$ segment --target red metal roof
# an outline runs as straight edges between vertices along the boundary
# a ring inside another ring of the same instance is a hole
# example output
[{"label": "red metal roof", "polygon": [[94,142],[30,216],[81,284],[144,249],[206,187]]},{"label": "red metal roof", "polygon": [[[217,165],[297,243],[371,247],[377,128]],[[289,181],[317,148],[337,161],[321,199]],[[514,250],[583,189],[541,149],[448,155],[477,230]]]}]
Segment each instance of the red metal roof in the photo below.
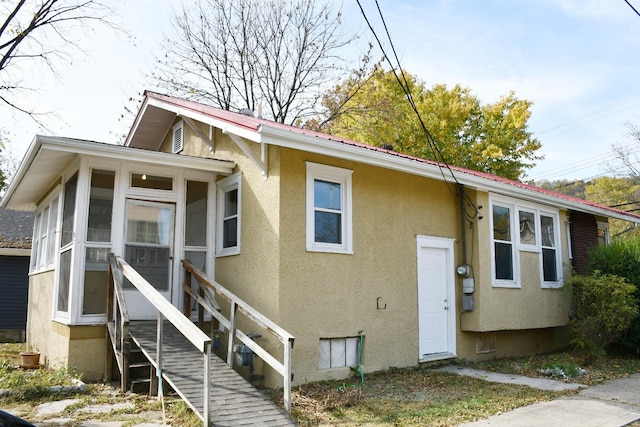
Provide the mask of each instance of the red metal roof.
[{"label": "red metal roof", "polygon": [[200,103],[149,91],[144,91],[147,97],[155,99],[196,112],[204,114],[208,116],[252,131],[259,132],[262,125],[271,128],[286,131],[294,134],[303,135],[367,150],[385,153],[394,156],[442,168],[447,166],[455,173],[465,174],[508,185],[536,193],[554,197],[619,214],[622,214],[640,219],[640,215],[627,212],[561,193],[545,189],[521,182],[486,173],[441,163],[430,160],[409,155],[347,139],[310,130],[250,116],[225,110]]}]

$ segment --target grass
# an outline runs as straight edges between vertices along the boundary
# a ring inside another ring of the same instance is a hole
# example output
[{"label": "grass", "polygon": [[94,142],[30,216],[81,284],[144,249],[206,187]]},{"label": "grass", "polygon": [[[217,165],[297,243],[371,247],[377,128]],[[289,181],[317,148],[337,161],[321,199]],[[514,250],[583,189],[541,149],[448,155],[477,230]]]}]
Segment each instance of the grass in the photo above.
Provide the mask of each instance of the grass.
[{"label": "grass", "polygon": [[609,356],[601,358],[590,364],[585,364],[582,358],[578,353],[567,351],[563,352],[522,357],[499,359],[482,362],[467,363],[467,362],[457,362],[462,365],[497,372],[515,374],[533,377],[544,377],[588,385],[594,385],[599,384],[606,380],[623,377],[629,374],[640,372],[640,358],[627,356]]},{"label": "grass", "polygon": [[79,379],[79,375],[67,369],[51,370],[42,368],[24,370],[19,367],[20,360],[19,353],[24,350],[24,344],[2,344],[0,347],[0,390],[6,389],[12,390],[13,394],[12,398],[20,400],[29,400],[49,395],[49,388],[55,386],[68,386],[73,385],[73,381]]},{"label": "grass", "polygon": [[[67,369],[31,369],[25,370],[18,367],[20,361],[19,352],[24,350],[24,344],[0,344],[0,389],[9,389],[13,393],[0,396],[0,410],[8,411],[32,422],[43,422],[50,418],[65,417],[73,418],[73,425],[79,425],[85,421],[124,421],[126,426],[149,422],[151,418],[162,419],[162,404],[157,398],[142,394],[122,393],[116,384],[100,383],[88,384],[85,392],[69,392],[65,394],[51,393],[49,387],[73,385],[73,379],[79,379],[79,375]],[[192,426],[201,425],[201,421],[179,397],[169,395],[165,397],[166,416],[172,426]],[[78,403],[71,405],[60,415],[37,417],[36,407],[43,403],[62,399],[77,399]],[[99,413],[86,413],[81,411],[84,407],[104,404],[111,405],[118,403],[131,403],[133,408]]]},{"label": "grass", "polygon": [[[292,415],[302,426],[329,425],[353,426],[374,425],[413,426],[452,426],[479,419],[527,405],[556,398],[563,393],[542,391],[522,386],[492,383],[477,379],[439,372],[426,368],[394,368],[387,371],[365,375],[365,382],[361,384],[359,376],[348,380],[310,383],[294,388],[292,399]],[[640,359],[619,357],[607,357],[589,366],[582,366],[580,356],[570,352],[505,359],[474,363],[457,362],[466,366],[500,372],[531,376],[548,377],[591,385],[640,371]],[[35,407],[41,403],[62,398],[43,392],[45,385],[68,385],[76,375],[66,370],[25,370],[14,368],[19,362],[18,354],[24,347],[14,344],[0,344],[0,388],[11,388],[19,392],[11,396],[0,397],[0,409],[8,409],[22,417],[34,422],[46,421],[35,416]],[[86,393],[76,393],[62,397],[81,400],[62,415],[73,417],[78,424],[88,420],[109,421],[125,421],[127,426],[149,421],[150,410],[161,414],[161,404],[158,398],[121,392],[114,384],[88,384]],[[201,420],[178,397],[170,396],[165,399],[167,417],[173,426],[201,426]],[[136,409],[99,414],[83,414],[77,410],[89,405],[122,403],[131,402]],[[281,391],[273,393],[273,399],[281,405],[282,395]]]},{"label": "grass", "polygon": [[481,380],[419,368],[406,368],[366,375],[364,385],[359,380],[312,383],[294,389],[292,414],[301,425],[335,425],[354,426],[358,425],[431,426],[452,426],[464,422],[475,420],[522,406],[559,397],[560,393],[536,390],[527,387],[492,383]]}]

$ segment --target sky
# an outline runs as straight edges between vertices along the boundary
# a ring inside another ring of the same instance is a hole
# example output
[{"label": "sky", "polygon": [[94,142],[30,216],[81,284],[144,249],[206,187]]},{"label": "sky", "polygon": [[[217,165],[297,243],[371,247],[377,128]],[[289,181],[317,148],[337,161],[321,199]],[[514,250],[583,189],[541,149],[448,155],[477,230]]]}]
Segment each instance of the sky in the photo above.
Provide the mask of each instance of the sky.
[{"label": "sky", "polygon": [[[517,97],[534,102],[528,128],[542,144],[540,154],[545,156],[527,175],[526,179],[588,179],[605,174],[612,174],[613,144],[621,144],[640,153],[640,144],[629,137],[628,123],[640,125],[640,17],[622,0],[378,0],[403,68],[420,78],[429,87],[434,84],[461,85],[469,88],[485,103],[493,103],[513,90]],[[85,53],[75,53],[73,64],[58,64],[58,79],[44,70],[25,70],[24,79],[37,90],[24,95],[24,101],[40,110],[54,113],[42,118],[46,128],[39,127],[34,121],[0,106],[0,127],[5,128],[10,153],[22,157],[36,133],[79,138],[115,143],[128,127],[131,117],[120,118],[130,97],[137,98],[150,84],[148,79],[163,36],[171,32],[170,19],[172,11],[180,6],[180,0],[105,0],[113,7],[128,35],[119,34],[100,26],[78,38]],[[345,57],[358,58],[372,37],[355,0],[344,0],[342,5],[345,33],[357,32],[361,37],[345,50]],[[374,0],[361,0],[365,12],[379,36],[385,36]],[[640,0],[628,1],[640,11]],[[382,55],[377,46],[373,57]],[[387,50],[389,41],[382,41]]]}]

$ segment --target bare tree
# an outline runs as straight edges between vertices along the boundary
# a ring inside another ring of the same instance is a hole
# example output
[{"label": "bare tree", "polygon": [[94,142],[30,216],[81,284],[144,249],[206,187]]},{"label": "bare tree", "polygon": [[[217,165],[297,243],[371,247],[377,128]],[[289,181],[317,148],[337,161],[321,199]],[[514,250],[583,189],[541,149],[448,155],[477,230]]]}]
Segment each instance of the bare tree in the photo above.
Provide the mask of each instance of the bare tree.
[{"label": "bare tree", "polygon": [[94,24],[102,24],[120,30],[113,18],[113,13],[110,7],[98,0],[2,0],[0,4],[0,101],[11,108],[26,114],[38,121],[39,112],[35,111],[20,101],[24,92],[35,90],[31,83],[25,80],[25,71],[41,67],[57,76],[57,65],[61,62],[72,62],[75,54],[83,51],[79,43],[83,35],[92,30]]},{"label": "bare tree", "polygon": [[353,41],[355,37],[345,37],[342,32],[341,9],[326,0],[200,0],[191,8],[185,6],[173,16],[174,37],[167,37],[163,44],[163,55],[158,60],[158,70],[151,75],[159,87],[181,96],[200,101],[208,102],[227,110],[255,109],[263,108],[263,115],[278,122],[293,123],[312,113],[325,85],[341,71],[342,61],[338,54],[341,48]]},{"label": "bare tree", "polygon": [[619,175],[630,178],[636,183],[640,183],[640,155],[638,154],[640,141],[640,127],[637,126],[631,123],[626,123],[629,130],[628,136],[637,143],[634,147],[627,144],[616,144],[612,145],[612,149],[615,159],[612,166],[609,166],[614,170],[624,170]]}]

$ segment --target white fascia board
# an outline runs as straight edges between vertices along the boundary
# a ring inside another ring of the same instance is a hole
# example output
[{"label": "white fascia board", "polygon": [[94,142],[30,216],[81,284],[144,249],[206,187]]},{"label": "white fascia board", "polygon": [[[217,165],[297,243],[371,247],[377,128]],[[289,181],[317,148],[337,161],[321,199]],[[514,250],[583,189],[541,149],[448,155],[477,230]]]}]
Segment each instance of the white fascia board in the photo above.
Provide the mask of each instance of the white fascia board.
[{"label": "white fascia board", "polygon": [[131,139],[135,134],[140,123],[149,105],[149,98],[145,98],[144,102],[135,118],[134,122],[131,127],[123,146],[129,146],[131,142]]},{"label": "white fascia board", "polygon": [[477,190],[496,193],[525,200],[548,205],[561,209],[569,209],[636,223],[640,223],[640,218],[619,213],[542,193],[535,192],[505,183],[454,170],[455,181],[452,176],[452,172],[446,168],[398,156],[388,153],[380,152],[308,135],[295,134],[291,132],[262,125],[259,130],[262,137],[259,142],[316,153],[403,172],[441,181],[446,181],[452,184],[459,183]]},{"label": "white fascia board", "polygon": [[187,109],[156,99],[149,99],[148,105],[150,105],[170,111],[174,113],[178,116],[183,116],[221,129],[225,133],[232,133],[246,139],[256,142],[260,142],[260,137],[259,133],[253,130],[244,128],[244,127],[231,124],[226,121],[214,118],[206,114]]},{"label": "white fascia board", "polygon": [[225,174],[231,174],[236,164],[232,162],[199,157],[184,156],[167,153],[101,143],[91,143],[89,147],[85,141],[80,140],[76,141],[63,138],[47,137],[42,143],[42,149],[46,149],[63,152],[69,152],[87,156],[95,156],[123,160],[123,153],[131,154],[135,157],[127,157],[126,160],[133,160],[141,162],[148,162],[156,164],[218,172]]},{"label": "white fascia board", "polygon": [[5,208],[8,200],[10,200],[18,185],[22,180],[27,171],[28,171],[40,150],[42,136],[35,135],[21,162],[19,167],[10,184],[5,193],[0,201],[0,207]]}]

